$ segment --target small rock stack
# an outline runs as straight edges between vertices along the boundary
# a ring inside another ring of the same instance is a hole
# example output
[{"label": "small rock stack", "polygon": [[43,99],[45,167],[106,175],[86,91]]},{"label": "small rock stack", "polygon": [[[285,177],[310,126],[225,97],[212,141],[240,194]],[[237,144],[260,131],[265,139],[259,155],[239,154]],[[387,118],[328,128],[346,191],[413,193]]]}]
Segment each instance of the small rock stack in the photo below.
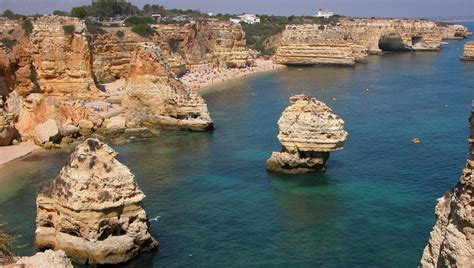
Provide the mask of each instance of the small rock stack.
[{"label": "small rock stack", "polygon": [[444,194],[438,201],[435,210],[437,221],[430,235],[429,241],[424,250],[420,265],[422,267],[474,267],[474,201],[473,197],[474,185],[474,101],[473,108],[470,119],[469,158],[458,183],[452,190]]},{"label": "small rock stack", "polygon": [[280,130],[278,138],[282,146],[282,152],[273,152],[271,157],[267,161],[267,169],[271,171],[293,174],[312,172],[323,170],[326,162],[329,157],[330,152],[342,149],[348,134],[344,129],[344,121],[339,117],[331,112],[333,111],[325,104],[315,99],[305,95],[296,95],[289,98],[291,105],[286,108],[278,122]]},{"label": "small rock stack", "polygon": [[40,250],[50,249],[57,250],[62,250],[75,262],[79,264],[114,264],[128,261],[143,251],[153,250],[158,244],[148,231],[147,216],[142,206],[142,201],[145,196],[134,180],[134,176],[127,167],[116,160],[117,153],[109,146],[95,139],[88,139],[78,146],[72,154],[69,162],[60,172],[59,176],[51,182],[42,186],[37,196],[36,241],[36,247]]},{"label": "small rock stack", "polygon": [[464,61],[474,61],[474,42],[469,42],[464,45],[464,53],[462,57],[460,58]]}]

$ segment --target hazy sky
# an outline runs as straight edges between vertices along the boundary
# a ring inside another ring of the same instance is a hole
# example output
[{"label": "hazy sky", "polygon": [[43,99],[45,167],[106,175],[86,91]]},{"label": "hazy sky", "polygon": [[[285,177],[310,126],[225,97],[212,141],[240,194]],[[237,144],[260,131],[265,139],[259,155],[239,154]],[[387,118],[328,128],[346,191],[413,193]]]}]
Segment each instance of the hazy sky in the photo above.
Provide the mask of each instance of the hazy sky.
[{"label": "hazy sky", "polygon": [[[261,14],[294,15],[312,15],[317,9],[322,8],[330,9],[341,15],[368,17],[422,17],[443,16],[474,15],[474,0],[292,0],[288,1],[278,0],[131,0],[132,3],[141,7],[146,3],[163,5],[168,8],[195,9],[224,13],[236,13],[249,12]],[[56,9],[68,11],[74,6],[86,4],[90,4],[90,0],[0,0],[0,11],[10,9],[16,12],[24,14],[32,14],[36,13],[45,14],[50,13]]]}]

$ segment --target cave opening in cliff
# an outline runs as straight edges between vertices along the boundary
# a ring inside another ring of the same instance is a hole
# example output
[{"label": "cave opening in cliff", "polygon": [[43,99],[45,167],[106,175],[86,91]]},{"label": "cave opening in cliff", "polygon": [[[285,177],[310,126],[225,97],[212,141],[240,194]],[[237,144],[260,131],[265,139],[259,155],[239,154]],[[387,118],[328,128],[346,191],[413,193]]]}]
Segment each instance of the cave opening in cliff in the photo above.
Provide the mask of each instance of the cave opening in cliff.
[{"label": "cave opening in cliff", "polygon": [[423,40],[423,38],[419,36],[415,36],[413,37],[412,38],[412,45],[415,46],[417,44],[422,42]]},{"label": "cave opening in cliff", "polygon": [[397,35],[390,35],[382,36],[379,40],[379,45],[378,43],[379,48],[383,51],[406,51],[408,50],[404,43],[403,43],[402,39],[400,35],[396,34]]}]

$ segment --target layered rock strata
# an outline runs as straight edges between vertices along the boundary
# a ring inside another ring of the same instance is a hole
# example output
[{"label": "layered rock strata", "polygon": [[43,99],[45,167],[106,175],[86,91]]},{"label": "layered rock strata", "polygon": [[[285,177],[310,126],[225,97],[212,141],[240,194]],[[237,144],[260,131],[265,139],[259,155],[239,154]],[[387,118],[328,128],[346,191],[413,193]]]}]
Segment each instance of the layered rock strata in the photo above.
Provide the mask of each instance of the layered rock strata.
[{"label": "layered rock strata", "polygon": [[423,267],[474,267],[474,201],[473,197],[474,187],[474,101],[473,103],[473,110],[470,119],[469,158],[459,181],[452,190],[446,193],[439,199],[435,209],[436,217],[436,223],[432,231],[427,245],[424,250],[420,266]]},{"label": "layered rock strata", "polygon": [[136,122],[137,125],[145,122],[199,131],[212,129],[213,123],[208,111],[207,106],[203,99],[196,93],[187,88],[170,72],[168,67],[160,63],[162,59],[159,48],[153,45],[144,45],[136,50],[133,54],[131,62],[130,72],[126,89],[126,96],[124,100],[124,105],[127,111],[126,116],[131,122]]},{"label": "layered rock strata", "polygon": [[[201,64],[202,59],[198,57],[187,60],[188,54],[181,54],[186,49],[193,50],[183,45],[179,52],[170,51],[169,39],[160,32],[149,38],[141,37],[125,28],[108,29],[100,34],[90,34],[83,21],[72,18],[53,16],[46,16],[36,19],[30,18],[32,29],[27,32],[22,29],[21,23],[0,23],[0,87],[0,91],[7,99],[8,113],[12,113],[17,120],[15,126],[23,140],[34,140],[37,144],[49,148],[56,147],[89,137],[150,136],[155,126],[168,126],[194,130],[211,129],[212,123],[205,103],[202,98],[184,88],[182,84],[177,81],[173,71],[177,65],[173,63],[174,58],[186,72],[187,65]],[[202,58],[209,59],[212,66],[219,59],[230,59],[232,63],[240,52],[243,38],[231,44],[223,38],[217,39],[208,26],[199,26],[196,32],[189,32],[185,39],[196,46],[201,46],[206,53]],[[144,68],[154,73],[137,72],[135,52],[141,51],[148,43],[160,57],[140,57],[140,63],[154,68]],[[99,83],[111,82],[117,79],[123,80],[123,87],[108,91],[106,86],[97,87]],[[229,48],[228,56],[216,57],[219,50],[215,43],[222,43],[221,47]],[[228,33],[223,29],[221,35],[233,38],[237,33]],[[125,93],[126,88],[130,89],[127,97]],[[200,36],[204,36],[202,40],[194,40]],[[144,110],[152,111],[145,116]],[[145,63],[144,60],[159,61]],[[146,101],[141,97],[152,98]],[[123,30],[123,35],[116,34]],[[152,104],[152,99],[158,102]]]},{"label": "layered rock strata", "polygon": [[378,54],[384,51],[431,51],[441,49],[442,33],[434,22],[422,20],[388,19],[340,19],[337,23],[326,25],[290,25],[284,30],[280,45],[277,50],[274,60],[279,63],[288,65],[311,64],[322,64],[353,65],[357,62],[366,61],[368,54]]},{"label": "layered rock strata", "polygon": [[325,104],[315,99],[305,95],[295,95],[290,98],[291,105],[285,109],[278,122],[279,130],[278,139],[282,146],[281,152],[273,152],[271,156],[267,161],[267,169],[271,171],[293,174],[312,172],[323,170],[328,159],[331,151],[340,150],[342,149],[348,134],[344,129],[344,121],[339,117],[331,112],[333,111]]},{"label": "layered rock strata", "polygon": [[244,68],[255,64],[256,53],[246,47],[246,43],[245,34],[240,24],[236,24],[228,22],[210,21],[203,21],[189,23],[182,25],[177,24],[171,25],[155,25],[154,27],[158,33],[159,39],[156,43],[162,47],[163,51],[169,52],[170,56],[176,60],[171,66],[174,69],[178,68],[184,64],[189,71],[193,71],[216,68]]},{"label": "layered rock strata", "polygon": [[437,23],[438,27],[440,30],[441,36],[443,40],[460,40],[466,38],[471,35],[468,29],[468,28],[462,25],[456,24],[447,24]]},{"label": "layered rock strata", "polygon": [[40,250],[48,249],[63,250],[75,262],[79,264],[113,264],[125,262],[133,258],[141,252],[151,250],[157,247],[157,241],[149,234],[146,213],[142,206],[142,202],[145,196],[136,183],[133,175],[127,167],[116,160],[117,153],[109,146],[95,139],[88,139],[76,148],[72,154],[69,162],[60,172],[58,177],[40,188],[37,198],[36,236],[35,245]]},{"label": "layered rock strata", "polygon": [[462,57],[461,58],[462,60],[467,61],[474,61],[474,42],[469,42],[464,45],[464,52]]}]

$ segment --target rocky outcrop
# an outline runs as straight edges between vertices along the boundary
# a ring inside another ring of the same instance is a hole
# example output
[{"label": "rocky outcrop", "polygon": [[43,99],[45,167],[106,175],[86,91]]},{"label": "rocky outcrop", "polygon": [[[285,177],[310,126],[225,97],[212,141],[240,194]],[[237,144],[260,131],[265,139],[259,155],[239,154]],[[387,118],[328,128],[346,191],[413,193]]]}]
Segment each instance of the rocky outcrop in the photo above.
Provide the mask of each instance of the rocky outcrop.
[{"label": "rocky outcrop", "polygon": [[157,247],[157,243],[148,231],[147,217],[142,202],[145,196],[136,183],[133,175],[127,167],[116,160],[117,153],[107,145],[95,139],[88,139],[76,148],[72,154],[69,162],[60,172],[56,179],[40,188],[37,198],[36,239],[35,243],[37,248],[41,250],[47,249],[62,250],[75,262],[81,264],[112,264],[125,262],[133,258],[141,252],[151,250]]},{"label": "rocky outcrop", "polygon": [[174,58],[174,63],[170,66],[176,71],[184,64],[187,70],[192,71],[215,68],[241,68],[255,65],[256,52],[249,50],[246,46],[245,34],[240,24],[236,24],[228,22],[217,21],[207,21],[193,22],[182,25],[178,24],[162,25],[162,24],[154,26],[158,34],[158,39],[156,43],[163,49],[164,53],[168,53],[167,57]]},{"label": "rocky outcrop", "polygon": [[384,51],[431,51],[440,49],[442,40],[440,31],[435,22],[423,20],[385,19],[340,19],[337,23],[325,25],[316,24],[310,25],[290,25],[284,30],[280,45],[277,50],[274,60],[279,63],[288,65],[311,64],[324,64],[353,65],[357,62],[366,61],[368,54],[378,54]]},{"label": "rocky outcrop", "polygon": [[465,38],[469,36],[470,34],[468,28],[462,25],[456,24],[437,23],[437,25],[440,31],[442,39],[445,40],[460,40]]},{"label": "rocky outcrop", "polygon": [[23,257],[18,260],[14,265],[6,266],[12,268],[16,267],[39,268],[50,268],[54,267],[57,268],[74,268],[70,260],[66,255],[64,251],[58,250],[59,251],[46,250],[45,252],[41,252],[37,253],[33,256],[29,257]]},{"label": "rocky outcrop", "polygon": [[473,111],[469,121],[471,128],[469,142],[469,158],[461,176],[460,180],[455,187],[445,194],[439,199],[435,209],[436,217],[436,223],[430,235],[429,241],[424,250],[420,266],[423,267],[474,267],[474,200],[473,198],[474,184],[474,102],[473,101]]},{"label": "rocky outcrop", "polygon": [[[245,40],[241,27],[217,30],[220,24],[204,23],[168,26],[177,30],[183,27],[182,34],[186,41],[176,52],[171,51],[171,37],[157,30],[157,34],[149,38],[139,36],[127,28],[108,28],[99,34],[91,34],[87,29],[84,22],[74,18],[53,16],[46,16],[39,18],[29,18],[32,24],[32,30],[25,33],[20,23],[0,23],[0,91],[7,99],[9,110],[17,119],[15,126],[23,140],[33,140],[39,145],[50,148],[91,137],[130,136],[149,136],[153,126],[168,126],[193,130],[212,129],[212,123],[204,100],[199,96],[189,91],[178,81],[173,73],[187,71],[189,66],[196,66],[208,60],[211,67],[225,61],[237,64],[244,58],[250,55],[250,51],[245,49]],[[136,52],[149,45],[161,56],[140,57],[140,64],[155,67],[138,70]],[[100,85],[100,91],[95,84],[110,82],[119,79],[127,86],[108,91],[106,86]],[[125,87],[130,89],[125,97]],[[199,55],[198,51],[203,50],[205,54]],[[250,56],[248,64],[253,64]],[[144,70],[152,71],[147,74]]]},{"label": "rocky outcrop", "polygon": [[138,126],[148,123],[199,131],[212,129],[213,125],[212,119],[210,118],[206,103],[199,95],[185,87],[171,72],[168,66],[162,64],[163,60],[158,47],[153,45],[145,45],[140,47],[133,53],[126,91],[126,96],[123,102],[126,110],[126,118],[134,125]]},{"label": "rocky outcrop", "polygon": [[282,152],[273,152],[271,157],[267,161],[267,169],[271,171],[293,174],[318,171],[323,169],[331,151],[342,149],[348,134],[344,129],[344,121],[336,115],[332,113],[332,110],[325,104],[315,99],[305,95],[295,95],[290,98],[291,105],[285,109],[278,122],[279,130],[278,138],[282,146]]},{"label": "rocky outcrop", "polygon": [[14,125],[15,121],[15,116],[11,113],[7,113],[5,109],[4,108],[3,99],[1,95],[0,96],[0,146],[5,146],[10,145],[14,138],[16,133],[16,130]]},{"label": "rocky outcrop", "polygon": [[474,42],[469,42],[464,45],[464,52],[462,57],[461,58],[462,60],[467,61],[474,61]]}]

